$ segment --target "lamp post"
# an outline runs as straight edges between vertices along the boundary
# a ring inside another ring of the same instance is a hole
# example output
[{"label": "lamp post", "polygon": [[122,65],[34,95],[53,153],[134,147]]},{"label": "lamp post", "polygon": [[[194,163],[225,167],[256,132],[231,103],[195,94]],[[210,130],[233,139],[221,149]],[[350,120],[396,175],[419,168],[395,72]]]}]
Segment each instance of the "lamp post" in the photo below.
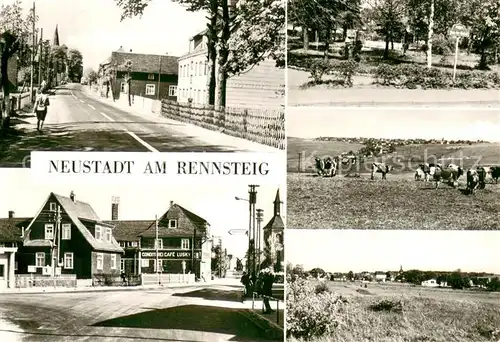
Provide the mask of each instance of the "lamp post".
[{"label": "lamp post", "polygon": [[235,197],[236,200],[243,200],[249,202],[249,214],[248,245],[247,270],[251,276],[256,277],[256,254],[255,250],[256,244],[256,210],[255,206],[257,198],[257,193],[256,189],[260,185],[249,185],[249,191],[248,189],[249,196],[248,200],[240,197]]},{"label": "lamp post", "polygon": [[263,209],[257,209],[256,212],[257,212],[256,217],[257,222],[256,237],[257,242],[256,244],[257,262],[256,267],[257,265],[257,272],[261,271],[260,270],[261,263],[262,245],[262,233],[261,224],[263,221]]}]

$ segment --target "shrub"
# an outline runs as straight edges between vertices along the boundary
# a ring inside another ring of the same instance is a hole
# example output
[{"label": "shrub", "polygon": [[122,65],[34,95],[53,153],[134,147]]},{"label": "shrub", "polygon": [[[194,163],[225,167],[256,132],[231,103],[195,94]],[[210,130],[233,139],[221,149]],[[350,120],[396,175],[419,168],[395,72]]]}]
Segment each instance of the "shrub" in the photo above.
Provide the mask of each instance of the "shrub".
[{"label": "shrub", "polygon": [[403,310],[403,302],[400,300],[389,300],[385,299],[378,302],[379,303],[372,304],[369,308],[374,311],[381,311],[398,312],[402,312]]},{"label": "shrub", "polygon": [[356,71],[359,65],[359,63],[351,59],[351,60],[342,61],[335,66],[335,71],[341,76],[343,84],[347,86],[352,87],[353,85],[352,77]]},{"label": "shrub", "polygon": [[375,77],[375,83],[381,84],[384,85],[396,85],[399,76],[397,68],[393,66],[386,64],[380,64],[375,71],[374,75]]},{"label": "shrub", "polygon": [[454,86],[458,88],[468,89],[473,88],[477,89],[484,88],[489,88],[489,81],[491,76],[486,73],[479,71],[466,71],[457,74]]},{"label": "shrub", "polygon": [[334,293],[324,292],[316,294],[315,289],[303,280],[299,280],[289,283],[287,287],[287,294],[286,307],[287,334],[299,338],[309,339],[315,336],[319,336],[327,334],[335,329],[340,328],[344,325],[342,313],[345,309],[346,300],[341,296]]},{"label": "shrub", "polygon": [[329,62],[319,58],[313,58],[315,59],[310,59],[308,63],[308,71],[311,73],[310,78],[312,78],[314,83],[321,83],[322,81],[323,76],[329,72],[331,68],[331,66]]},{"label": "shrub", "polygon": [[328,292],[330,292],[330,290],[327,285],[323,282],[317,285],[316,285],[315,289],[315,293],[318,294]]}]

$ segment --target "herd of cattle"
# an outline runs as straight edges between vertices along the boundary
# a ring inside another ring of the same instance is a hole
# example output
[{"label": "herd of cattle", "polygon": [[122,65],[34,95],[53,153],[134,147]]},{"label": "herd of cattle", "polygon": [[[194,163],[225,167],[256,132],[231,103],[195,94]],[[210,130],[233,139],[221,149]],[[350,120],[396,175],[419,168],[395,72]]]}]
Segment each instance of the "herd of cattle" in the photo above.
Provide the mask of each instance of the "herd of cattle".
[{"label": "herd of cattle", "polygon": [[[475,168],[470,168],[466,171],[460,166],[453,164],[446,165],[441,164],[421,163],[415,171],[415,180],[429,182],[434,181],[437,190],[440,182],[445,182],[456,187],[458,184],[458,179],[465,174],[467,183],[467,192],[473,194],[478,189],[484,189],[488,178],[493,179],[497,184],[500,177],[500,166],[482,166]],[[328,157],[323,159],[315,157],[316,169],[319,176],[332,177],[336,175],[339,164],[339,159]],[[387,180],[386,175],[393,170],[394,166],[381,162],[373,162],[371,165],[371,179],[373,180],[376,173],[380,173],[383,180]],[[345,177],[359,177],[359,174],[347,173]]]}]

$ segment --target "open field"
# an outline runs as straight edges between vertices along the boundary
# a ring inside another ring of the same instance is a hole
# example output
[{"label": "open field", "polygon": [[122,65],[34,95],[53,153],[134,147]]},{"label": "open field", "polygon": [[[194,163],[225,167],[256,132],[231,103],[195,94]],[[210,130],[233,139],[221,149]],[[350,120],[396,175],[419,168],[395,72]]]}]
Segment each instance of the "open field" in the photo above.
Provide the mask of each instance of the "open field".
[{"label": "open field", "polygon": [[[384,342],[415,341],[444,342],[453,341],[468,342],[491,341],[497,342],[500,337],[500,293],[490,292],[482,292],[427,288],[418,286],[389,285],[370,283],[367,288],[361,288],[358,283],[349,283],[327,282],[330,291],[339,293],[347,299],[344,310],[339,313],[340,319],[344,324],[323,337],[313,338],[312,341],[339,341],[346,342],[371,341]],[[371,306],[383,300],[402,301],[402,311],[374,311]]]}]

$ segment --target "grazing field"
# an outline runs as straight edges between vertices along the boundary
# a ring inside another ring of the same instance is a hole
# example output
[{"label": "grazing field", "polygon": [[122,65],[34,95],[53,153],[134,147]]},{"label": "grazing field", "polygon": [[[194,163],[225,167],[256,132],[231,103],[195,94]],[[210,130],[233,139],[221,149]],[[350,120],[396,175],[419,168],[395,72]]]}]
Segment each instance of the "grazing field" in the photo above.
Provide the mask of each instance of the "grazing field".
[{"label": "grazing field", "polygon": [[386,181],[381,181],[379,173],[376,180],[371,181],[368,174],[361,174],[361,178],[347,178],[343,177],[325,178],[309,174],[289,173],[287,177],[287,220],[289,228],[320,229],[421,229],[442,230],[447,229],[492,230],[500,229],[500,184],[487,184],[485,189],[477,191],[475,195],[465,195],[465,178],[460,178],[458,190],[441,183],[439,188],[435,189],[433,183],[416,182],[411,173],[389,174]]},{"label": "grazing field", "polygon": [[[361,288],[358,283],[344,283],[326,282],[330,292],[340,294],[347,300],[331,319],[342,323],[321,336],[308,339],[315,342],[330,341],[355,342],[362,341],[392,342],[411,341],[447,342],[452,341],[468,342],[491,341],[497,342],[500,338],[500,293],[459,290],[425,288],[420,286],[387,285],[370,283],[367,288]],[[373,307],[383,301],[400,304],[398,310],[383,309],[378,311]],[[288,341],[298,341],[292,337]]]}]

